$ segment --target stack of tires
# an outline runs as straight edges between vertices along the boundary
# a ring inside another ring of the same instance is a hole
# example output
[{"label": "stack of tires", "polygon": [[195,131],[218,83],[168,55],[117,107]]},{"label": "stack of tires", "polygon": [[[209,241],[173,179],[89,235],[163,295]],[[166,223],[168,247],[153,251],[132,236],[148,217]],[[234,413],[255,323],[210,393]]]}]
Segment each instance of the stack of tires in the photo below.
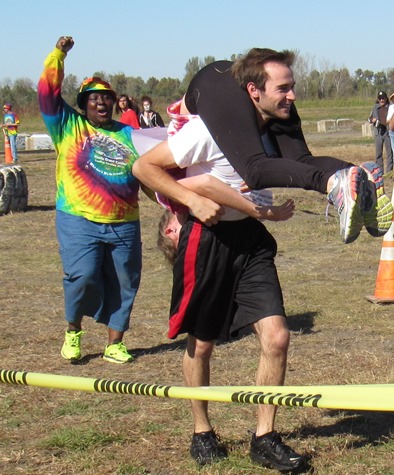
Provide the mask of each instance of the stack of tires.
[{"label": "stack of tires", "polygon": [[0,216],[14,211],[26,211],[28,204],[28,187],[26,175],[23,169],[18,165],[8,165],[4,166],[0,166]]}]

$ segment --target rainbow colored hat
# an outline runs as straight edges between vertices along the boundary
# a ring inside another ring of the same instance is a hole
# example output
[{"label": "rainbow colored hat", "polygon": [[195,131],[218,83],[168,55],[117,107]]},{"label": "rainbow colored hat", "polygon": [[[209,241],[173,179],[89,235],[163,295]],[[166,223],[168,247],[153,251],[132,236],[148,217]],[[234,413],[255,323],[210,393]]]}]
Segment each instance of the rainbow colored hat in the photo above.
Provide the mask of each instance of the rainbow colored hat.
[{"label": "rainbow colored hat", "polygon": [[84,103],[83,99],[86,94],[94,91],[101,92],[106,91],[110,93],[116,102],[117,97],[115,91],[112,90],[111,85],[107,82],[98,77],[92,77],[84,80],[81,85],[77,97],[77,104],[80,109],[83,109]]},{"label": "rainbow colored hat", "polygon": [[7,103],[3,105],[3,109],[12,110],[12,105],[8,103]]}]

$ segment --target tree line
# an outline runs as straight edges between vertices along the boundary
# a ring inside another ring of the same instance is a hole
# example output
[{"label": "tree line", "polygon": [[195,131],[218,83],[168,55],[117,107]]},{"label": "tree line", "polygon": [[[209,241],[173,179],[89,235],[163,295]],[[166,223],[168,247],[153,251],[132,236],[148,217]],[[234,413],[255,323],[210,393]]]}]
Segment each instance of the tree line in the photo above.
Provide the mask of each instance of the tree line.
[{"label": "tree line", "polygon": [[[346,67],[337,68],[325,62],[316,67],[314,58],[307,55],[303,56],[295,50],[296,58],[293,68],[295,74],[297,99],[307,100],[348,98],[375,99],[379,90],[385,90],[390,95],[394,90],[394,68],[376,72],[359,68],[352,75]],[[98,76],[111,83],[114,90],[119,94],[125,94],[138,100],[144,95],[148,95],[152,97],[155,109],[165,113],[167,105],[181,98],[185,92],[191,79],[201,68],[216,60],[212,55],[203,58],[195,57],[190,58],[185,66],[185,74],[182,80],[169,77],[159,79],[152,77],[145,81],[142,77],[127,76],[123,73],[109,74],[103,71],[95,71],[91,76]],[[13,81],[6,79],[0,82],[0,99],[3,103],[11,103],[20,114],[39,114],[37,99],[37,85],[29,78],[20,78]],[[62,92],[64,98],[71,106],[76,106],[76,98],[80,84],[84,78],[77,78],[73,73],[65,76],[63,83]],[[230,60],[234,60],[237,55],[232,55]]]}]

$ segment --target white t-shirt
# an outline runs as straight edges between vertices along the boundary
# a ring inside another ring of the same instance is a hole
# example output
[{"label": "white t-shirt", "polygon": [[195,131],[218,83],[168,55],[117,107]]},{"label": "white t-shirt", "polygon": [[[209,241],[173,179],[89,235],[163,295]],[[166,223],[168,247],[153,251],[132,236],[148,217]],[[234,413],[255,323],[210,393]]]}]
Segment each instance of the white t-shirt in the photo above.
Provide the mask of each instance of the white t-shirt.
[{"label": "white t-shirt", "polygon": [[387,117],[386,121],[388,125],[389,120],[390,121],[394,114],[394,104],[391,104],[388,109]]},{"label": "white t-shirt", "polygon": [[[180,131],[173,135],[168,137],[168,144],[175,161],[180,168],[186,168],[186,177],[198,176],[204,174],[208,174],[213,176],[240,192],[241,185],[244,181],[224,156],[211,136],[203,121],[198,117],[186,123]],[[269,190],[254,190],[250,192],[241,194],[246,198],[250,199],[258,205],[272,205],[272,192]],[[224,206],[225,212],[221,219],[229,221],[244,219],[246,215],[239,211]]]}]

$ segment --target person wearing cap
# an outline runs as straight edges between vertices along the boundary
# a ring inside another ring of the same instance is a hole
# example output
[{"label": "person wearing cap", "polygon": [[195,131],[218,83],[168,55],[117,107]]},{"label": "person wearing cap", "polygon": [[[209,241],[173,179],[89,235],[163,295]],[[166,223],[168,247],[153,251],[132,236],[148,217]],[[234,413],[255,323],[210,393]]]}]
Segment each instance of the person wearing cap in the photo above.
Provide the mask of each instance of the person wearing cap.
[{"label": "person wearing cap", "polygon": [[65,317],[68,324],[61,353],[64,358],[73,362],[81,359],[82,317],[89,316],[108,327],[108,343],[105,348],[103,358],[114,363],[132,362],[133,357],[123,343],[123,335],[129,328],[132,307],[140,283],[141,265],[141,242],[138,197],[140,185],[132,173],[132,164],[139,157],[132,140],[132,127],[112,119],[113,108],[117,98],[109,83],[98,77],[89,77],[82,82],[77,97],[77,104],[82,113],[67,104],[62,97],[61,90],[64,73],[64,60],[74,44],[72,37],[60,37],[54,49],[45,59],[43,72],[38,83],[39,106],[45,124],[53,140],[57,154],[56,177],[57,186],[56,203],[56,229],[64,273],[63,280],[65,307]]},{"label": "person wearing cap", "polygon": [[[372,110],[368,120],[374,127],[375,150],[376,158],[376,163],[384,174],[393,170],[393,152],[390,140],[387,118],[389,106],[389,100],[385,91],[380,91],[377,96],[377,100]],[[383,148],[385,148],[386,154],[386,168],[384,167],[383,154]]]},{"label": "person wearing cap", "polygon": [[10,144],[13,161],[14,165],[18,162],[18,158],[16,142],[17,141],[18,129],[20,122],[18,115],[14,112],[12,112],[12,105],[7,103],[3,105],[3,111],[4,115],[2,127],[5,135],[8,137]]}]

